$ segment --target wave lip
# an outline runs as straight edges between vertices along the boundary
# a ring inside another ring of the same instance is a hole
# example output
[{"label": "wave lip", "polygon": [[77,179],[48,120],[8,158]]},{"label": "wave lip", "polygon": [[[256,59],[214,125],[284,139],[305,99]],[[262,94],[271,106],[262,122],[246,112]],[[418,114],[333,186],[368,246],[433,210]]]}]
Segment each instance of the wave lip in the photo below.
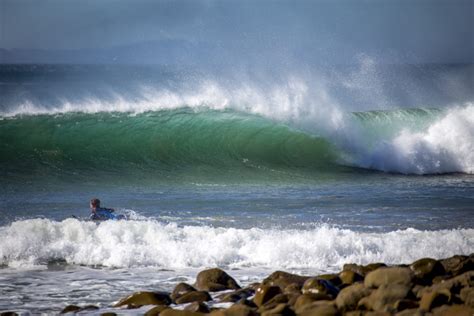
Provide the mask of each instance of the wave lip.
[{"label": "wave lip", "polygon": [[180,227],[175,224],[164,224],[154,221],[109,221],[98,224],[71,219],[58,222],[46,219],[29,219],[15,222],[0,228],[0,264],[15,267],[30,267],[45,264],[49,261],[61,259],[71,264],[114,267],[157,267],[174,269],[187,268],[201,268],[215,266],[238,268],[256,268],[263,267],[277,269],[309,268],[326,270],[330,267],[339,267],[348,262],[365,263],[380,261],[390,263],[411,262],[421,257],[443,258],[458,254],[469,254],[474,252],[474,229],[462,229],[435,231],[424,231],[409,229],[384,233],[370,233],[356,232],[325,225],[309,230],[253,229],[217,228],[202,226],[188,226]]}]

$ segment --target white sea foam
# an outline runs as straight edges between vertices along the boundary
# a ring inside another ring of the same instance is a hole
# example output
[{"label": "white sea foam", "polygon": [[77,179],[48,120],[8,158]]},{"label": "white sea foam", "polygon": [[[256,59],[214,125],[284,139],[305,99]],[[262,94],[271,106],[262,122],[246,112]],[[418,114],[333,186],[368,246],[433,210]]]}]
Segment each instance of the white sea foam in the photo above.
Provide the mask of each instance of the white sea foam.
[{"label": "white sea foam", "polygon": [[474,173],[474,104],[470,103],[464,107],[457,107],[449,110],[445,116],[435,122],[426,130],[420,132],[403,129],[392,139],[382,140],[372,149],[365,152],[359,164],[364,167],[379,169],[383,171],[398,172],[410,174],[426,174],[455,172]]},{"label": "white sea foam", "polygon": [[366,263],[380,261],[391,263],[411,262],[421,257],[443,258],[456,254],[468,254],[474,252],[474,229],[465,229],[434,231],[422,231],[411,229],[382,233],[364,233],[341,229],[324,225],[308,230],[300,230],[216,228],[201,226],[188,226],[180,227],[175,224],[162,224],[155,221],[109,221],[98,224],[71,219],[59,222],[43,219],[29,219],[15,222],[0,228],[0,264],[16,267],[43,265],[51,259],[65,259],[68,263],[86,265],[100,265],[112,267],[139,267],[152,266],[175,269],[219,266],[232,268],[313,269],[326,270],[330,267],[338,267],[347,262]]}]

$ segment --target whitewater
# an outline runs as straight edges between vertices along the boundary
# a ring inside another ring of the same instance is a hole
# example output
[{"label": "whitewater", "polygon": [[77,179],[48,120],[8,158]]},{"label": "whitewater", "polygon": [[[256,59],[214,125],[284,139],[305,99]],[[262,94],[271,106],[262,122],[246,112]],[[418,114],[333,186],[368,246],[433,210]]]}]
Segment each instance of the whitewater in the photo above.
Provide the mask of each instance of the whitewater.
[{"label": "whitewater", "polygon": [[[171,290],[178,282],[193,282],[198,270],[218,266],[228,270],[243,285],[258,281],[277,269],[308,275],[338,271],[344,263],[408,263],[423,257],[441,258],[474,252],[474,102],[467,81],[457,82],[459,68],[427,68],[383,70],[367,59],[349,71],[331,70],[323,74],[293,73],[275,76],[221,78],[195,73],[133,67],[116,69],[98,66],[46,65],[0,65],[0,300],[0,310],[13,308],[27,312],[57,312],[68,304],[97,304],[104,307],[135,290]],[[129,220],[97,223],[87,221],[89,199],[99,197],[105,207],[112,207]]]}]

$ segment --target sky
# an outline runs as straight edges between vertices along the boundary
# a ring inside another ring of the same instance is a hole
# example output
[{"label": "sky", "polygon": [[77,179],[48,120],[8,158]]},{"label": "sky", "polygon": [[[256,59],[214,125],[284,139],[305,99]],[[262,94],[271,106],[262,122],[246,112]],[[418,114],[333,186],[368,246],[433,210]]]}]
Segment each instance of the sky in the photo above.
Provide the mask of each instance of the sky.
[{"label": "sky", "polygon": [[[126,61],[136,56],[147,62],[179,55],[188,60],[196,59],[243,58],[259,60],[267,58],[283,62],[287,59],[317,60],[330,63],[349,63],[362,54],[370,55],[388,63],[395,62],[418,63],[458,63],[474,61],[474,0],[377,0],[245,1],[153,1],[137,0],[133,1],[103,0],[0,0],[0,48],[10,51],[2,51],[4,61],[20,55],[23,59],[47,58],[57,58],[58,52],[78,58],[88,53],[89,58],[100,60],[104,57]],[[41,55],[33,50],[42,50]]]}]

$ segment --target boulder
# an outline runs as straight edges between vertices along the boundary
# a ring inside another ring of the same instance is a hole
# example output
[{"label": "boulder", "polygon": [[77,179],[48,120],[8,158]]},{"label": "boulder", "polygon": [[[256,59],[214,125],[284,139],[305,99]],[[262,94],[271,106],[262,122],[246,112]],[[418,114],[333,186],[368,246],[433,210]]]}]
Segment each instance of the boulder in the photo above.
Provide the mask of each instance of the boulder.
[{"label": "boulder", "polygon": [[309,277],[305,276],[302,276],[281,271],[278,271],[274,272],[269,276],[265,279],[264,279],[262,283],[266,285],[275,286],[279,286],[282,290],[284,289],[291,284],[296,284],[296,285],[301,287],[304,283]]},{"label": "boulder", "polygon": [[444,306],[434,309],[433,314],[435,316],[470,316],[474,315],[474,309],[470,307],[463,305],[454,305],[450,306]]},{"label": "boulder", "polygon": [[345,264],[343,267],[343,271],[351,271],[355,272],[363,277],[364,277],[369,273],[377,269],[382,267],[386,267],[387,266],[383,263],[371,263],[373,264],[366,265],[366,266],[354,264]]},{"label": "boulder", "polygon": [[199,272],[197,276],[195,285],[197,289],[207,291],[219,291],[231,289],[235,290],[240,288],[236,281],[224,271],[218,268],[214,268]]},{"label": "boulder", "polygon": [[328,295],[319,293],[320,294],[305,294],[298,296],[294,304],[294,309],[297,310],[301,309],[303,306],[311,304],[314,302],[319,301],[328,301],[332,299]]},{"label": "boulder", "polygon": [[221,302],[237,302],[243,299],[246,299],[251,296],[255,294],[255,290],[251,288],[245,288],[233,292],[221,294],[222,295],[217,296],[217,299]]},{"label": "boulder", "polygon": [[367,274],[364,281],[365,286],[369,288],[377,288],[383,285],[391,285],[398,284],[407,286],[411,286],[414,275],[410,268],[396,267],[387,268],[383,267],[373,271]]},{"label": "boulder", "polygon": [[276,286],[262,285],[260,285],[257,289],[253,300],[256,305],[260,307],[266,303],[275,296],[281,293],[281,291],[280,287]]},{"label": "boulder", "polygon": [[193,302],[203,302],[210,301],[213,299],[212,298],[208,292],[204,291],[193,291],[182,295],[174,302],[177,304],[181,304]]},{"label": "boulder", "polygon": [[348,270],[344,270],[340,273],[339,274],[339,278],[344,285],[350,285],[355,283],[356,282],[360,282],[364,280],[363,276],[353,271]]},{"label": "boulder", "polygon": [[239,304],[235,304],[230,307],[231,308],[213,311],[209,314],[212,316],[257,316],[258,314],[251,308],[245,305]]},{"label": "boulder", "polygon": [[420,300],[420,309],[427,312],[436,307],[441,306],[450,302],[451,300],[451,294],[449,290],[445,288],[440,288],[423,294]]},{"label": "boulder", "polygon": [[460,297],[464,304],[471,307],[472,308],[474,308],[474,287],[464,287],[460,292]]},{"label": "boulder", "polygon": [[359,301],[363,298],[367,296],[371,293],[371,290],[365,287],[364,283],[356,283],[345,288],[341,290],[336,298],[336,304],[339,310],[346,311],[355,310]]},{"label": "boulder", "polygon": [[177,284],[174,289],[170,296],[174,303],[179,297],[180,297],[190,292],[197,291],[194,287],[186,283],[182,283],[184,282]]},{"label": "boulder", "polygon": [[450,274],[454,276],[456,276],[467,271],[474,270],[474,258],[466,256],[457,255],[452,257],[440,260],[440,262],[443,266],[445,271]]},{"label": "boulder", "polygon": [[185,307],[184,310],[194,312],[205,313],[209,313],[210,311],[207,305],[201,302],[193,302]]},{"label": "boulder", "polygon": [[305,294],[325,294],[330,296],[334,298],[338,295],[339,291],[339,289],[334,286],[330,281],[323,279],[318,278],[320,277],[316,277],[314,278],[310,278],[306,280],[302,288],[302,293]]},{"label": "boulder", "polygon": [[416,261],[409,266],[413,272],[416,279],[420,284],[428,285],[432,284],[432,279],[437,276],[443,275],[445,274],[445,270],[442,264],[438,261],[434,259],[428,258],[423,258]]},{"label": "boulder", "polygon": [[113,306],[118,307],[126,305],[130,305],[133,307],[139,307],[145,305],[170,305],[172,302],[170,297],[168,293],[162,292],[148,292],[142,291],[144,292],[137,292],[127,297],[122,299]]},{"label": "boulder", "polygon": [[262,316],[294,316],[295,314],[293,310],[286,304],[284,303],[280,303],[273,308],[269,310],[266,310],[261,313]]},{"label": "boulder", "polygon": [[160,314],[160,313],[166,309],[170,308],[169,307],[165,305],[160,305],[156,306],[147,311],[144,315],[147,316],[156,316]]},{"label": "boulder", "polygon": [[202,316],[206,315],[204,313],[188,311],[186,310],[177,310],[169,308],[164,310],[158,315],[163,316]]},{"label": "boulder", "polygon": [[368,310],[372,310],[382,312],[396,312],[396,307],[394,306],[397,302],[406,298],[410,290],[409,286],[401,284],[394,284],[392,285],[382,285],[377,289],[371,292],[369,296],[364,298],[364,305]]},{"label": "boulder", "polygon": [[296,309],[296,314],[299,316],[336,316],[340,315],[340,314],[335,305],[330,301],[317,301],[310,304],[305,305],[302,307],[298,309]]}]

